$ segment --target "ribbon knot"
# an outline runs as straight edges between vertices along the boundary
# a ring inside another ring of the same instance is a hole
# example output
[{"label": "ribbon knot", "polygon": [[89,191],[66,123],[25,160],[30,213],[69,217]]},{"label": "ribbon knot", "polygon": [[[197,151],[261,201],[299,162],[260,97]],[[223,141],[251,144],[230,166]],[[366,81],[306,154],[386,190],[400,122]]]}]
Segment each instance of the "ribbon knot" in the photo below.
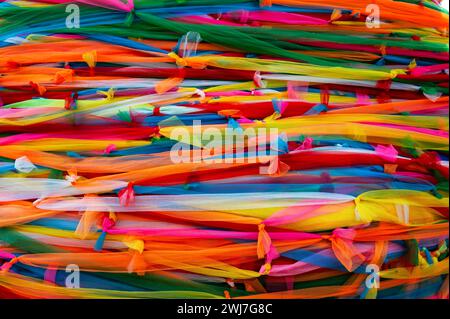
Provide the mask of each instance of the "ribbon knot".
[{"label": "ribbon knot", "polygon": [[39,84],[32,81],[29,82],[30,85],[33,89],[34,90],[40,95],[42,96],[43,95],[46,93],[47,89],[43,86]]},{"label": "ribbon knot", "polygon": [[102,229],[103,231],[107,231],[111,229],[115,224],[115,220],[113,218],[109,217],[104,217],[102,223]]},{"label": "ribbon knot", "polygon": [[126,188],[122,189],[118,194],[119,198],[119,201],[122,206],[127,206],[135,201],[135,193],[133,187],[133,183],[131,182],[129,182]]},{"label": "ribbon knot", "polygon": [[66,82],[71,82],[73,78],[74,71],[71,69],[67,69],[60,71],[56,72],[55,77],[55,82],[56,84],[60,84]]},{"label": "ribbon knot", "polygon": [[71,183],[73,185],[82,177],[78,176],[77,171],[76,169],[69,169],[67,173],[69,174],[65,176],[65,179]]},{"label": "ribbon knot", "polygon": [[265,229],[265,225],[262,223],[258,225],[258,236],[257,249],[257,253],[258,259],[262,259],[270,250],[272,242],[270,237],[266,230]]},{"label": "ribbon knot", "polygon": [[329,22],[333,22],[339,19],[342,15],[342,11],[338,9],[334,9],[331,14]]},{"label": "ribbon knot", "polygon": [[110,154],[111,152],[116,150],[117,148],[115,144],[109,144],[105,149],[103,152],[105,154]]},{"label": "ribbon knot", "polygon": [[82,56],[83,60],[87,63],[87,65],[91,68],[95,67],[97,60],[97,53],[94,49],[93,51],[83,53]]},{"label": "ribbon knot", "polygon": [[107,90],[109,91],[97,91],[98,94],[101,94],[105,96],[108,101],[110,101],[114,99],[114,97],[115,93],[114,88],[110,88],[110,89]]},{"label": "ribbon knot", "polygon": [[[158,94],[162,94],[173,89],[173,88],[177,86],[183,82],[185,76],[184,71],[180,71],[178,76],[168,78],[158,82],[155,86],[155,89]],[[178,56],[175,52],[170,52],[167,56],[174,58],[176,63],[179,68],[179,70],[183,70],[184,67],[188,66],[188,63],[184,57],[182,57]]]},{"label": "ribbon knot", "polygon": [[176,64],[181,67],[185,67],[188,66],[188,63],[185,58],[180,57],[179,55],[174,52],[170,52],[169,54],[168,52],[168,56],[174,59],[175,59]]},{"label": "ribbon knot", "polygon": [[200,101],[204,101],[206,97],[206,93],[202,90],[198,89],[196,89],[194,93],[196,95],[200,97]]},{"label": "ribbon knot", "polygon": [[115,225],[115,217],[114,213],[110,213],[110,217],[104,216],[103,218],[101,226],[102,231],[95,244],[94,249],[96,251],[102,251],[107,232],[110,229]]},{"label": "ribbon knot", "polygon": [[392,69],[394,70],[390,70],[390,79],[394,79],[395,78],[399,75],[403,75],[407,74],[408,70],[398,69]]},{"label": "ribbon knot", "polygon": [[65,109],[68,110],[73,110],[77,108],[77,105],[78,93],[74,92],[71,92],[65,99]]},{"label": "ribbon knot", "polygon": [[376,152],[378,156],[387,161],[392,162],[396,162],[398,154],[398,152],[393,145],[386,145],[388,146],[381,145],[377,145],[375,148],[375,152]]},{"label": "ribbon knot", "polygon": [[[93,227],[97,222],[99,218],[101,213],[92,211],[86,210],[81,217],[79,222],[75,231],[75,234],[81,239],[86,239],[88,235]],[[85,198],[91,196],[92,198],[92,195],[85,195]]]},{"label": "ribbon knot", "polygon": [[[188,66],[195,69],[202,69],[206,68],[207,64],[205,62],[201,62],[204,60],[202,59],[190,60],[186,59],[189,57],[181,57],[177,54],[175,52],[172,52],[168,53],[168,56],[174,59],[176,64],[180,67],[182,68]],[[179,73],[184,77],[183,72]]]},{"label": "ribbon knot", "polygon": [[262,78],[260,72],[261,71],[255,71],[253,78],[253,82],[256,87],[259,88],[265,88],[265,84],[262,80]]},{"label": "ribbon knot", "polygon": [[131,252],[132,256],[128,265],[127,268],[128,273],[135,273],[141,276],[146,274],[145,273],[147,266],[144,256],[136,250],[130,249],[130,254]]},{"label": "ribbon knot", "polygon": [[94,69],[96,65],[97,61],[97,52],[95,50],[81,54],[83,59],[89,67],[90,69],[90,75],[93,76],[94,74]]},{"label": "ribbon knot", "polygon": [[365,259],[365,258],[357,249],[353,244],[353,240],[356,235],[356,231],[352,229],[337,228],[333,231],[331,235],[323,235],[322,238],[331,242],[331,246],[334,253],[336,257],[346,269],[350,272],[357,268]]},{"label": "ribbon knot", "polygon": [[228,279],[227,277],[226,282],[230,287],[235,288],[235,284],[233,279],[229,278]]},{"label": "ribbon knot", "polygon": [[282,176],[286,174],[289,170],[290,166],[281,161],[279,157],[277,156],[275,157],[271,157],[269,160],[269,166],[267,167],[261,167],[260,170],[260,174],[267,174],[271,176]]},{"label": "ribbon knot", "polygon": [[272,267],[271,264],[272,263],[266,262],[261,268],[259,272],[260,274],[264,275],[268,275],[270,272]]},{"label": "ribbon knot", "polygon": [[143,253],[145,246],[144,241],[140,239],[128,238],[127,238],[123,240],[123,243],[130,249],[138,252],[141,254]]},{"label": "ribbon knot", "polygon": [[296,148],[295,151],[302,150],[308,150],[312,148],[313,143],[313,139],[310,137],[306,137],[303,141],[301,145]]},{"label": "ribbon knot", "polygon": [[133,255],[132,256],[128,265],[127,268],[128,273],[132,273],[135,272],[139,275],[144,275],[147,267],[147,264],[143,255],[144,250],[145,248],[145,244],[143,240],[131,238],[128,238],[122,241],[129,248],[129,252]]},{"label": "ribbon knot", "polygon": [[435,168],[440,159],[436,152],[424,152],[417,158],[417,162],[421,165],[428,168]]}]

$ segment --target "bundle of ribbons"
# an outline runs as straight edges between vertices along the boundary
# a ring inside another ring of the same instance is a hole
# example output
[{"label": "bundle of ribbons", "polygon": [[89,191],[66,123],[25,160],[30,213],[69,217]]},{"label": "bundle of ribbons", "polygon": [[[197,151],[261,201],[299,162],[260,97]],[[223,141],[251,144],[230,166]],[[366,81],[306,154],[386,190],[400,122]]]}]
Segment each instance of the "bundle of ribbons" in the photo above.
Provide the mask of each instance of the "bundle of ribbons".
[{"label": "bundle of ribbons", "polygon": [[[348,298],[352,299],[387,298],[448,298],[448,176],[448,80],[449,76],[448,13],[438,1],[424,0],[312,0],[219,0],[41,0],[25,1],[8,0],[0,2],[0,298]],[[245,138],[243,147],[235,146],[234,137],[256,131],[271,135]],[[229,131],[236,133],[232,140],[223,137]]]}]

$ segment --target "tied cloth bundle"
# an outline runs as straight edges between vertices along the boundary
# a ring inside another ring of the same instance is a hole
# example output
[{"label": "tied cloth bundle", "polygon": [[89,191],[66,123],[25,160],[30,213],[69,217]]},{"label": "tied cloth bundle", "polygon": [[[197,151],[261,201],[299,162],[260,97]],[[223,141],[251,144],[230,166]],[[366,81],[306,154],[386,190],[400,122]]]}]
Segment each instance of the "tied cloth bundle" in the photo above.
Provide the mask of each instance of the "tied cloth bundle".
[{"label": "tied cloth bundle", "polygon": [[0,3],[0,298],[250,298],[448,299],[448,179],[448,129],[449,77],[448,12],[435,0],[368,1],[234,0],[82,0],[7,0]]}]

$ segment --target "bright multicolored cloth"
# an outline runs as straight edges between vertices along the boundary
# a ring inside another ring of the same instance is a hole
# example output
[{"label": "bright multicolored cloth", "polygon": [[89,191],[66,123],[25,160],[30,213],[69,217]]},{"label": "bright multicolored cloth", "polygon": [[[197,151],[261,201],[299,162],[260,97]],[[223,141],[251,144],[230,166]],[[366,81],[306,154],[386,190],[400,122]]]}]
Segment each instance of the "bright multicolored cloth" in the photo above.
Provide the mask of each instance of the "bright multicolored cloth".
[{"label": "bright multicolored cloth", "polygon": [[[276,0],[268,1],[240,0],[60,0],[8,1],[0,2],[0,298],[448,298],[448,206],[448,127],[449,79],[448,12],[433,0],[327,1]],[[225,136],[230,131],[238,135],[258,131],[257,139],[249,136],[241,148]]]}]

